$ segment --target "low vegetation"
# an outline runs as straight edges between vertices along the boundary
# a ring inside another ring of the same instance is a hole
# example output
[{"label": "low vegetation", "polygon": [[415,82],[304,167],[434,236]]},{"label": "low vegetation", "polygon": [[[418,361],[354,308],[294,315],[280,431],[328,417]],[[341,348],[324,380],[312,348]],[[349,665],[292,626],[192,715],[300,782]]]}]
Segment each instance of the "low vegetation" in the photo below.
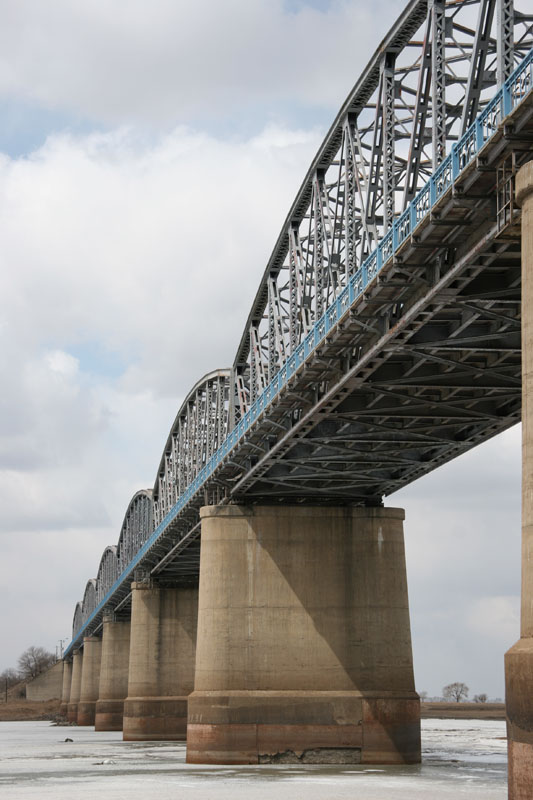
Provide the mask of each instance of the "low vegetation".
[{"label": "low vegetation", "polygon": [[18,696],[22,698],[25,694],[24,688],[22,684],[33,679],[46,670],[56,662],[56,656],[42,647],[31,646],[20,655],[17,664],[17,669],[13,668],[4,669],[0,674],[0,689],[7,700],[9,690],[19,687],[19,691]]}]

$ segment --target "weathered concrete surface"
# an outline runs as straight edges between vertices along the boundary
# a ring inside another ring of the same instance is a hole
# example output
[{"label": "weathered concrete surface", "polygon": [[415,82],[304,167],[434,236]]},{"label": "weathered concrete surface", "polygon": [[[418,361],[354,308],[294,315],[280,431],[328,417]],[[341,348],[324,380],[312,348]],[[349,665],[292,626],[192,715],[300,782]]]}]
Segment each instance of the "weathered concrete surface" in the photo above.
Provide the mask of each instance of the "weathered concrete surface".
[{"label": "weathered concrete surface", "polygon": [[95,721],[95,708],[99,692],[99,685],[102,641],[99,637],[85,637],[83,649],[84,651],[77,719],[78,725],[94,725]]},{"label": "weathered concrete surface", "polygon": [[72,661],[63,661],[63,668],[62,689],[60,710],[60,714],[66,717],[68,712],[68,705],[70,697],[71,684],[72,680]]},{"label": "weathered concrete surface", "polygon": [[185,740],[187,733],[187,698],[193,688],[198,601],[198,590],[194,588],[161,588],[150,583],[134,582],[132,586],[132,604],[128,696],[124,703],[123,740]]},{"label": "weathered concrete surface", "polygon": [[129,651],[130,647],[130,620],[116,620],[110,615],[104,617],[103,626],[99,694],[95,714],[95,730],[100,731],[122,730],[123,724],[124,701],[128,692]]},{"label": "weathered concrete surface", "polygon": [[224,506],[203,508],[197,653],[194,693],[190,696],[186,759],[191,763],[258,763],[296,760],[317,763],[415,763],[420,760],[420,708],[414,685],[401,509]]},{"label": "weathered concrete surface", "polygon": [[63,682],[63,662],[61,661],[55,664],[32,680],[26,684],[26,699],[33,701],[43,701],[62,698]]},{"label": "weathered concrete surface", "polygon": [[72,677],[69,701],[67,709],[67,717],[69,722],[77,722],[78,706],[80,695],[82,671],[83,659],[83,652],[80,650],[75,650],[73,656]]},{"label": "weathered concrete surface", "polygon": [[509,800],[530,800],[533,795],[533,160],[521,167],[516,179],[516,200],[522,207],[522,576],[521,599],[521,639],[506,653],[505,660],[509,771]]}]

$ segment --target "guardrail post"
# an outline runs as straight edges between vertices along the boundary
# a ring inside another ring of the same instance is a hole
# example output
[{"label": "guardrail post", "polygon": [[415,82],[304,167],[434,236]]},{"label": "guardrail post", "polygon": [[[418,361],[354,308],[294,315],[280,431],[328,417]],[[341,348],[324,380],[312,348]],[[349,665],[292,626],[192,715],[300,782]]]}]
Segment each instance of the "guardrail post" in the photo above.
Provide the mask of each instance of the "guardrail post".
[{"label": "guardrail post", "polygon": [[511,113],[512,109],[511,84],[510,80],[508,79],[503,86],[502,101],[503,99],[503,117],[505,118]]}]

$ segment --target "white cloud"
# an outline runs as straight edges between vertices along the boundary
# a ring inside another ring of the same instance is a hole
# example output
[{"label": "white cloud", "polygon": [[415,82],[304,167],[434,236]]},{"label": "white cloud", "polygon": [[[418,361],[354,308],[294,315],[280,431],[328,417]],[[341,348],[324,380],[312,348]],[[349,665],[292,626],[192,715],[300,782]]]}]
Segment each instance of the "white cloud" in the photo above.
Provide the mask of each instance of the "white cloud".
[{"label": "white cloud", "polygon": [[[64,630],[88,578],[96,573],[103,546],[116,542],[129,499],[136,490],[152,485],[169,428],[184,395],[204,372],[232,362],[253,296],[281,224],[320,139],[318,133],[269,127],[250,140],[227,142],[182,127],[151,142],[126,129],[85,136],[53,136],[29,158],[0,160],[0,459],[0,493],[3,567],[10,575],[19,571],[21,541],[31,541],[32,570],[47,564],[55,574],[76,571],[78,589],[64,593]],[[20,632],[12,639],[13,621],[6,616],[4,641],[20,646]],[[116,356],[112,370],[99,371],[102,352]],[[59,540],[63,531],[63,550],[52,559],[48,542]],[[18,654],[6,646],[2,653],[14,663]],[[58,621],[50,614],[49,630],[55,630]]]},{"label": "white cloud", "polygon": [[79,368],[79,360],[69,354],[59,350],[50,352],[46,357],[46,360],[48,365],[52,371],[66,378],[72,378],[77,375]]},{"label": "white cloud", "polygon": [[91,4],[75,0],[7,0],[3,7],[0,29],[0,92],[30,99],[47,107],[67,109],[113,125],[128,120],[169,125],[196,116],[205,118],[243,113],[243,103],[252,104],[253,109],[276,107],[280,101],[315,105],[340,104],[386,30],[374,31],[376,18],[393,21],[404,6],[402,0],[377,0],[372,6],[343,0],[333,3],[326,13],[303,4],[295,13],[288,13],[283,0],[195,0],[154,0],[148,7],[145,0],[92,0]]},{"label": "white cloud", "polygon": [[494,638],[499,641],[504,640],[509,648],[520,637],[520,595],[502,596],[495,596],[481,597],[472,602],[467,613],[467,625],[474,632],[490,638]]},{"label": "white cloud", "polygon": [[318,142],[318,134],[270,128],[253,140],[229,143],[181,129],[152,144],[144,144],[129,132],[80,138],[56,136],[29,160],[4,161],[0,176],[0,263],[4,277],[0,282],[6,305],[5,320],[10,335],[33,347],[58,342],[74,347],[89,335],[129,359],[134,352],[137,360],[124,377],[123,386],[129,391],[149,387],[159,392],[185,393],[201,373],[230,362],[260,277],[286,212]]}]

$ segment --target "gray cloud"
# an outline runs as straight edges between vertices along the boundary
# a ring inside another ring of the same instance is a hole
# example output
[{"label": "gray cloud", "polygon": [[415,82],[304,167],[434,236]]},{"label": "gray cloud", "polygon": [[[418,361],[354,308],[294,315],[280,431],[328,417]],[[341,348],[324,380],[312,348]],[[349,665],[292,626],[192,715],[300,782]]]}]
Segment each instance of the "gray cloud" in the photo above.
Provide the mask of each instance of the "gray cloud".
[{"label": "gray cloud", "polygon": [[118,0],[94,0],[90,4],[69,0],[50,0],[45,5],[37,0],[9,0],[4,6],[0,38],[0,92],[31,99],[45,106],[69,110],[111,124],[129,121],[172,125],[179,121],[244,113],[243,104],[252,104],[254,110],[293,101],[314,106],[339,105],[386,30],[363,36],[374,29],[377,17],[391,24],[404,5],[400,0],[379,0],[371,6],[344,1],[331,3],[327,13],[302,3],[291,12],[281,0],[228,0],[222,4],[213,0],[198,0],[194,4],[181,0],[159,0],[150,4],[149,14],[144,0],[131,0],[126,5]]}]

